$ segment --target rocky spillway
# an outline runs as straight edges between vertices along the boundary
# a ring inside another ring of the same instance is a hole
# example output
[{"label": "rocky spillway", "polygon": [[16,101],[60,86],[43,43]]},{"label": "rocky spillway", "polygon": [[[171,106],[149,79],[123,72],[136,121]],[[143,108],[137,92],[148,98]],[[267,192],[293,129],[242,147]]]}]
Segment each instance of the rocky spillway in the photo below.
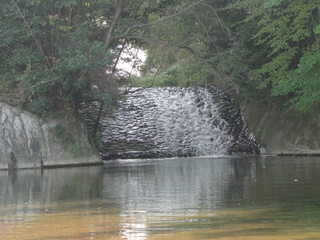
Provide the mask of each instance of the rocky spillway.
[{"label": "rocky spillway", "polygon": [[[238,108],[232,101],[230,96],[227,92],[212,88],[160,88],[134,89],[120,100],[117,109],[104,109],[99,126],[99,137],[101,144],[100,152],[103,159],[126,158],[141,158],[195,156],[210,156],[234,154],[254,154],[257,150],[257,145],[252,134],[249,133],[243,121]],[[99,103],[98,102],[84,103],[80,111],[88,126],[92,126],[98,111]]]}]

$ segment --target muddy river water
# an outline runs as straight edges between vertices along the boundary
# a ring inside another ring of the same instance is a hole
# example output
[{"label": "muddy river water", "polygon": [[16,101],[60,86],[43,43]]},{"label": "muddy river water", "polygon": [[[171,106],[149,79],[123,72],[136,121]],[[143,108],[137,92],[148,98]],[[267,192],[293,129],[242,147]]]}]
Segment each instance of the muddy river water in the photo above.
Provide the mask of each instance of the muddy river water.
[{"label": "muddy river water", "polygon": [[208,157],[204,158],[183,158],[110,161],[103,166],[39,170],[20,170],[15,173],[0,172],[0,239],[36,240],[41,239],[130,239],[134,240],[155,239],[219,239],[223,240],[232,239],[282,239],[303,239],[307,240],[320,239],[320,158],[280,157],[247,157],[243,158],[221,157]]}]

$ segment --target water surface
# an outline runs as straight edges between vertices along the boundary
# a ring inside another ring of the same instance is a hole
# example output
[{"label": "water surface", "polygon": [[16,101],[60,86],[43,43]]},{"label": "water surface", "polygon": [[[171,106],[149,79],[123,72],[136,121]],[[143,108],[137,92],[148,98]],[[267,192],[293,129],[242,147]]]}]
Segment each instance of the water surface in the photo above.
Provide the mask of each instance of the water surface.
[{"label": "water surface", "polygon": [[22,170],[15,173],[0,172],[0,239],[8,239],[142,239],[294,239],[320,239],[320,158],[279,158],[275,157],[253,158],[211,158],[188,158],[110,161],[103,166],[61,169],[35,170]]}]

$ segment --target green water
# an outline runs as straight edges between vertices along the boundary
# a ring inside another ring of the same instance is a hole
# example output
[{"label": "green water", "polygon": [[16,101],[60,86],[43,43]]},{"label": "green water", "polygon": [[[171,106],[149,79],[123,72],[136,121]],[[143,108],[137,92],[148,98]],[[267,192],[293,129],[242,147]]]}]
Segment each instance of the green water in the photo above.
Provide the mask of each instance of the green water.
[{"label": "green water", "polygon": [[276,157],[244,158],[190,158],[112,161],[102,166],[77,168],[41,170],[22,170],[15,173],[0,172],[0,239],[142,239],[280,239],[320,239],[320,158],[280,158]]}]

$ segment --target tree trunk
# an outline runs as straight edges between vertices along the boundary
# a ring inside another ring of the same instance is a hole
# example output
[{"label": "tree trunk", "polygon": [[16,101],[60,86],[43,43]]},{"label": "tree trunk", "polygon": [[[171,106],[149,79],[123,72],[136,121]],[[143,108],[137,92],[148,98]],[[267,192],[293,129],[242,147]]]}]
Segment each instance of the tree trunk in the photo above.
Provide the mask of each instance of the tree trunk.
[{"label": "tree trunk", "polygon": [[113,18],[105,36],[104,46],[106,50],[108,50],[113,40],[113,36],[112,38],[117,22],[118,22],[125,7],[129,4],[130,0],[115,0],[115,9],[114,13]]},{"label": "tree trunk", "polygon": [[115,74],[117,65],[120,59],[122,53],[124,49],[126,44],[126,40],[124,40],[124,41],[118,55],[115,63],[112,70],[112,74]]},{"label": "tree trunk", "polygon": [[100,104],[100,106],[97,118],[96,119],[92,135],[93,138],[96,139],[96,135],[98,128],[98,127],[101,117],[104,104],[103,99]]}]

